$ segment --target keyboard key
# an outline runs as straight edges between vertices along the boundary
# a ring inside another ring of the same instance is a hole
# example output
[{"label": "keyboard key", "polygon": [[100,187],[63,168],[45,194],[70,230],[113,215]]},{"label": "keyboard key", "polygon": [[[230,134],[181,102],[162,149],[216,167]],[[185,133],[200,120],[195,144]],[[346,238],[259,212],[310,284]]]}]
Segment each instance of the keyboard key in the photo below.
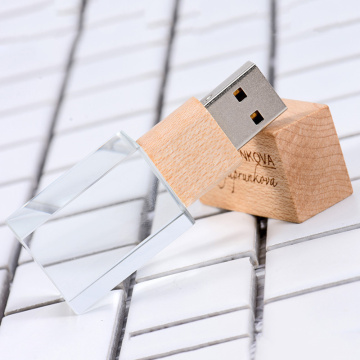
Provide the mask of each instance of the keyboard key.
[{"label": "keyboard key", "polygon": [[335,99],[327,102],[329,106],[335,125],[339,138],[356,134],[360,134],[360,124],[357,120],[353,115],[359,112],[360,114],[360,95],[356,95],[345,98]]},{"label": "keyboard key", "polygon": [[[19,12],[17,16],[3,17],[0,26],[0,41],[5,41],[14,43],[16,41],[23,40],[24,42],[30,42],[37,37],[36,41],[41,40],[41,37],[52,37],[52,40],[55,44],[63,34],[76,31],[77,13],[62,15],[58,15],[54,10],[54,1],[44,1],[43,6],[39,6],[35,11],[29,11]],[[46,56],[52,55],[50,50]],[[37,44],[32,44],[33,48]],[[31,53],[27,53],[27,55],[32,55]]]},{"label": "keyboard key", "polygon": [[[64,102],[58,120],[57,127],[57,131],[75,128],[102,121],[109,121],[131,116],[150,112],[155,109],[156,105],[158,88],[160,84],[160,77],[156,76],[150,78],[128,82],[96,92],[87,93],[80,96],[68,97]],[[139,98],[139,88],[146,96]]]},{"label": "keyboard key", "polygon": [[161,0],[157,0],[150,2],[144,2],[145,8],[145,21],[149,28],[153,27],[162,26],[170,26],[172,21],[173,10],[175,5],[175,1]]},{"label": "keyboard key", "polygon": [[[290,40],[280,41],[278,48],[279,49],[277,71],[278,77],[288,73],[304,71],[307,68],[321,68],[323,64],[336,61],[340,61],[358,54],[358,49],[350,42],[342,40],[345,38],[360,37],[360,24],[356,23],[343,27],[334,27],[327,30],[318,32],[314,31],[301,37]],[[300,49],[305,53],[311,53],[313,56],[297,56]],[[337,51],[333,51],[334,43],[337,47]]]},{"label": "keyboard key", "polygon": [[344,285],[337,286],[265,305],[262,336],[257,341],[256,360],[289,359],[328,359],[332,360],[343,359],[356,359],[360,357],[359,336],[359,321],[360,311],[358,306],[360,299],[360,281]]},{"label": "keyboard key", "polygon": [[229,212],[220,215],[208,217],[197,221],[193,227],[177,239],[137,272],[137,282],[149,279],[216,263],[235,258],[246,257],[250,257],[253,262],[256,263],[256,221],[254,217],[247,214],[233,212]]},{"label": "keyboard key", "polygon": [[64,301],[59,291],[46,275],[39,265],[33,262],[31,262],[17,267],[8,301],[6,306],[5,315],[16,312],[22,311],[33,308],[47,305],[62,301]]},{"label": "keyboard key", "polygon": [[16,0],[18,1],[5,2],[1,2],[0,7],[0,15],[5,16],[5,17],[10,15],[15,16],[25,11],[30,11],[36,9],[35,12],[39,6],[42,6],[48,2],[48,0]]},{"label": "keyboard key", "polygon": [[[235,347],[240,353],[233,353],[233,357],[236,354],[238,360],[240,354],[245,354],[245,357],[240,359],[249,359],[249,339],[252,335],[252,315],[249,309],[231,312],[227,314],[214,316],[196,321],[189,322],[166,328],[156,331],[149,332],[130,337],[131,334],[126,333],[124,339],[119,360],[132,360],[146,358],[157,358],[166,355],[181,353],[172,357],[165,357],[165,359],[173,360],[182,359],[209,359],[209,357],[201,357],[209,354],[211,360],[221,350],[225,351],[230,349],[222,348],[219,349],[212,346],[199,350],[189,353],[188,351],[231,340],[240,339],[244,342],[231,347],[232,351]],[[223,352],[219,358],[226,359],[232,359],[227,357]]]},{"label": "keyboard key", "polygon": [[358,240],[360,236],[360,229],[357,229],[328,236],[273,250],[267,253],[266,260],[265,293],[265,303],[274,301],[306,292],[312,291],[326,287],[338,285],[345,282],[353,281],[360,278],[360,243]]},{"label": "keyboard key", "polygon": [[[7,82],[15,82],[21,79],[35,79],[34,73],[43,76],[47,76],[52,73],[61,72],[66,65],[68,59],[69,53],[75,34],[70,33],[59,36],[48,36],[32,39],[26,38],[22,41],[18,41],[2,44],[0,51],[0,55],[3,60],[0,65],[1,74],[0,79],[2,83]],[[19,26],[20,29],[24,30],[22,26]],[[35,19],[32,24],[36,24]],[[21,82],[18,83],[21,87]],[[1,42],[1,34],[0,39]]]},{"label": "keyboard key", "polygon": [[149,130],[153,122],[153,118],[152,113],[142,115],[133,117],[133,116],[103,124],[99,124],[67,133],[57,135],[54,139],[48,152],[48,156],[45,166],[45,172],[68,168],[75,164],[91,153],[95,151],[119,131],[123,130],[135,140]]},{"label": "keyboard key", "polygon": [[135,49],[141,49],[155,45],[162,44],[166,44],[169,31],[168,27],[158,26],[152,27],[148,27],[143,18],[138,16],[134,17],[126,17],[117,21],[107,21],[98,26],[86,28],[79,43],[75,57],[76,60],[81,59],[88,59],[98,57],[104,57],[119,51],[124,52]]},{"label": "keyboard key", "polygon": [[9,111],[33,109],[39,106],[50,105],[55,106],[62,82],[64,74],[63,71],[58,71],[54,73],[48,74],[43,73],[43,71],[38,71],[32,74],[31,78],[26,78],[20,81],[8,83],[3,83],[0,87],[0,96],[3,100],[0,104],[0,111],[1,113]]},{"label": "keyboard key", "polygon": [[80,316],[75,315],[66,303],[55,304],[7,316],[3,319],[0,331],[0,353],[6,355],[6,360],[25,359],[36,359],[40,360],[57,359],[92,359],[96,360],[107,359],[115,357],[117,342],[117,332],[120,323],[121,315],[124,310],[123,305],[123,290],[117,290],[112,292],[95,307],[90,311]]},{"label": "keyboard key", "polygon": [[245,309],[252,308],[253,281],[254,277],[253,269],[248,258],[244,258],[202,268],[187,271],[140,283],[134,286],[126,332],[130,334],[147,331],[182,323],[235,309]]},{"label": "keyboard key", "polygon": [[[358,93],[360,89],[360,84],[357,80],[356,74],[360,64],[360,59],[356,58],[350,58],[341,62],[320,67],[278,78],[276,81],[276,86],[278,94],[283,97],[314,102],[327,103],[328,100],[334,99],[349,94]],[[342,81],[345,77],[349,81]]]},{"label": "keyboard key", "polygon": [[52,106],[48,105],[49,106],[44,106],[24,112],[3,115],[1,122],[1,131],[2,135],[0,139],[0,146],[5,146],[17,144],[22,144],[28,141],[43,139],[46,139],[51,121],[52,114],[54,110]]},{"label": "keyboard key", "polygon": [[29,179],[36,177],[39,164],[44,145],[42,141],[38,140],[33,142],[5,149],[0,152],[0,167],[2,172],[1,177],[0,184]]},{"label": "keyboard key", "polygon": [[[94,26],[98,26],[101,24],[105,24],[114,20],[118,22],[127,18],[132,19],[137,16],[143,15],[144,8],[145,6],[144,1],[129,2],[125,1],[111,0],[102,0],[101,2],[97,1],[92,1],[87,4],[86,9],[85,23],[87,28]],[[59,2],[61,3],[64,1],[62,0]]]},{"label": "keyboard key", "polygon": [[[220,27],[210,27],[205,31],[201,30],[181,33],[175,38],[172,66],[176,67],[184,65],[199,62],[203,63],[205,61],[236,53],[243,54],[247,52],[254,52],[257,48],[266,44],[268,39],[267,34],[267,24],[263,17],[255,18],[251,21],[241,22],[242,21],[226,23]],[[252,36],[244,37],[240,43],[236,41],[240,34],[243,34],[251,32]],[[197,46],[200,42],[202,46]],[[213,46],[216,42],[217,46]]]},{"label": "keyboard key", "polygon": [[276,248],[310,239],[319,237],[342,231],[360,227],[360,180],[352,182],[354,193],[349,197],[300,224],[296,224],[283,221],[270,219],[268,222],[267,237],[267,250],[271,250]]},{"label": "keyboard key", "polygon": [[[294,2],[290,5],[288,0],[282,0],[279,7],[279,28],[278,33],[281,38],[299,37],[308,34],[312,34],[327,30],[332,27],[338,27],[345,23],[349,23],[358,20],[358,16],[360,9],[358,0],[345,0],[340,3],[335,0],[321,0],[305,2]],[[307,21],[302,21],[305,17]]]},{"label": "keyboard key", "polygon": [[[165,53],[165,45],[158,45],[152,47],[141,49],[126,53],[116,53],[111,56],[101,57],[95,60],[87,62],[85,61],[75,63],[72,74],[66,92],[67,96],[84,92],[108,87],[116,84],[125,83],[133,79],[139,79],[151,76],[161,76],[163,68],[163,64]],[[143,61],[146,57],[146,62]]]}]

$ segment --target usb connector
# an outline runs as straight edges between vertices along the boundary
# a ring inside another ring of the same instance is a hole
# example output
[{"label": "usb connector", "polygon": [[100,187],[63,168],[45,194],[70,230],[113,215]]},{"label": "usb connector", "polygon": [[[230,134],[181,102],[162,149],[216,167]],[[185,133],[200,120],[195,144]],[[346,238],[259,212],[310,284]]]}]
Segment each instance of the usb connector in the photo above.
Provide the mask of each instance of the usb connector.
[{"label": "usb connector", "polygon": [[236,148],[239,149],[260,131],[287,109],[286,106],[254,63],[248,61],[234,73],[214,89],[214,90],[200,101],[210,113]]}]

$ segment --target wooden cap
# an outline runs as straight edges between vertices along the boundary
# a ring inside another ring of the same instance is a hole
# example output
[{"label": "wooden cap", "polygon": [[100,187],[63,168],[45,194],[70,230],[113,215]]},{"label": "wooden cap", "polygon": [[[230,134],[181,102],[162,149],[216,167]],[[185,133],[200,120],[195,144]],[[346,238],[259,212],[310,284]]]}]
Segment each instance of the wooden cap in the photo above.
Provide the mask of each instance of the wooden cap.
[{"label": "wooden cap", "polygon": [[191,98],[166,118],[159,123],[143,136],[136,141],[147,154],[184,205],[188,206],[198,199],[222,179],[237,168],[242,160],[240,154],[206,108],[195,98]]},{"label": "wooden cap", "polygon": [[327,105],[291,100],[284,100],[288,110],[281,115],[239,150],[242,160],[241,165],[204,196],[200,200],[205,204],[231,210],[241,211],[256,215],[300,223],[333,205],[352,194],[352,187],[330,111]]}]

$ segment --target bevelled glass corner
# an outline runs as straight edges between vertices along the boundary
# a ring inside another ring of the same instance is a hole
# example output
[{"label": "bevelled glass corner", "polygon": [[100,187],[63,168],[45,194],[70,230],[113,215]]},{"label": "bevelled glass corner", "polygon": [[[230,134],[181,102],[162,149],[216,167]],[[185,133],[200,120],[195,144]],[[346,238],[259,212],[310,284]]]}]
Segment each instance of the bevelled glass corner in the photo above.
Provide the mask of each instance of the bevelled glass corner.
[{"label": "bevelled glass corner", "polygon": [[[92,154],[80,162],[42,191],[7,219],[7,223],[18,239],[56,286],[70,306],[77,314],[83,313],[135,271],[194,224],[194,220],[178,198],[173,192],[146,154],[138,144],[124,133],[120,132]],[[163,184],[168,200],[157,205],[167,207],[163,209],[157,209],[162,216],[151,226],[151,222],[156,198],[156,185],[159,180]]]}]

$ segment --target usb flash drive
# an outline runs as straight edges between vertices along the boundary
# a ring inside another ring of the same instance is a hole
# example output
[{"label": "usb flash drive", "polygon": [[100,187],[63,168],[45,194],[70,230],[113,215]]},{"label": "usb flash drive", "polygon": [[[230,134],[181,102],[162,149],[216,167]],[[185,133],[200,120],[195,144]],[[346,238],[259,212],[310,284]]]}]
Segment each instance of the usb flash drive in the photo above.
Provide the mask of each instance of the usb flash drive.
[{"label": "usb flash drive", "polygon": [[[9,217],[6,222],[19,240],[58,288],[64,298],[76,313],[81,314],[195,223],[186,208],[239,166],[241,159],[238,150],[268,124],[286,110],[285,105],[253,62],[248,62],[200,101],[193,97],[135,142],[123,132],[118,133],[99,149],[76,165]],[[145,201],[142,196],[132,201],[127,200],[125,195],[119,195],[117,190],[127,181],[148,177],[149,173],[155,175],[164,188],[169,199],[161,223],[153,224],[150,234],[140,230],[139,223],[149,220],[141,216]],[[109,185],[114,186],[113,195],[105,201],[101,196],[109,193]]]}]

